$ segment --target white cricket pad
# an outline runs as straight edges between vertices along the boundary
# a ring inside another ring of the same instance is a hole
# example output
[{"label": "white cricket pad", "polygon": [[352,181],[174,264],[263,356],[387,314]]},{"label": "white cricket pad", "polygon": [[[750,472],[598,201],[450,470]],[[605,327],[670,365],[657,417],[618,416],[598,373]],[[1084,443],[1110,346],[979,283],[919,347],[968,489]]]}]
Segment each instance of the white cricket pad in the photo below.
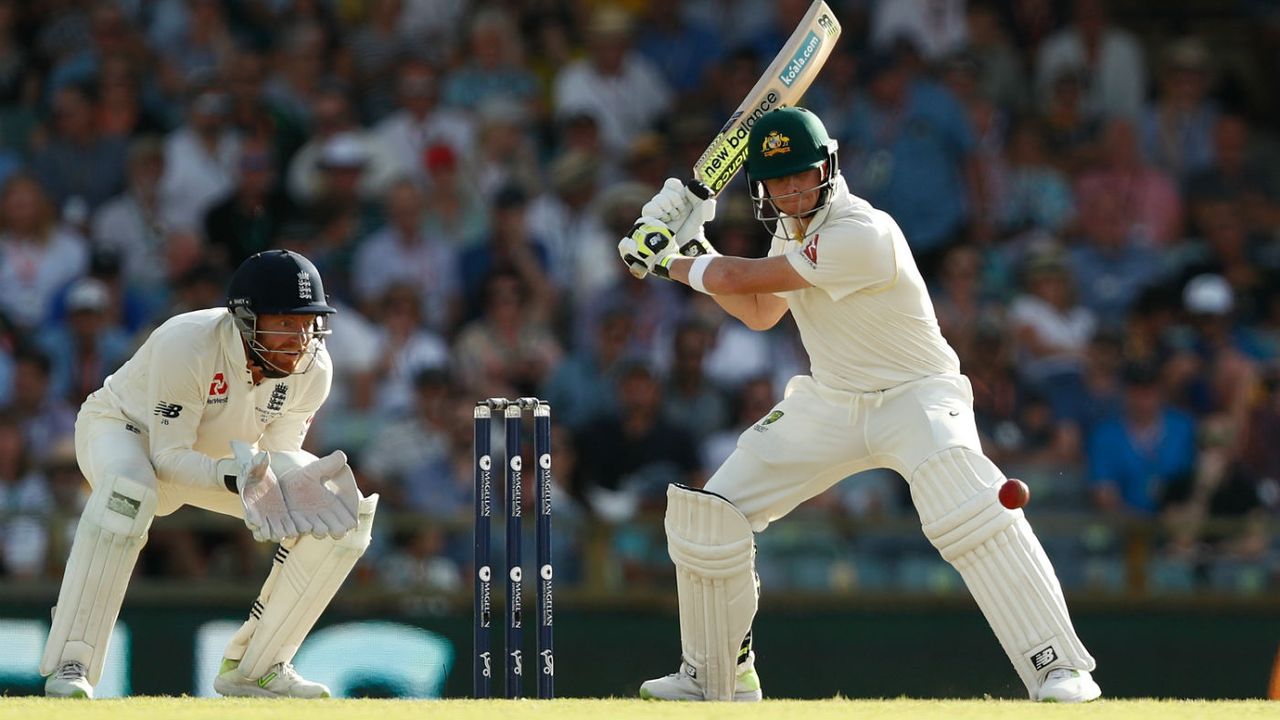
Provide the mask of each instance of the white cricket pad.
[{"label": "white cricket pad", "polygon": [[949,448],[928,458],[912,474],[910,488],[926,537],[960,573],[1034,701],[1043,677],[1052,669],[1062,667],[1093,671],[1095,663],[1074,631],[1056,573],[1021,510],[1008,510],[999,503],[997,491],[1006,478],[988,458],[968,448]]},{"label": "white cricket pad", "polygon": [[95,686],[101,677],[111,632],[117,619],[129,580],[157,509],[157,492],[152,486],[123,477],[106,477],[95,488],[78,522],[71,552],[66,567],[49,635],[39,669],[42,675],[49,676],[66,661],[78,661],[88,667],[87,678]]},{"label": "white cricket pad", "polygon": [[369,545],[378,496],[374,494],[359,501],[358,525],[355,530],[337,540],[303,535],[291,543],[283,543],[277,550],[270,573],[251,609],[250,616],[228,643],[224,657],[240,661],[239,669],[247,678],[255,680],[263,676],[278,662],[291,662],[300,645]]},{"label": "white cricket pad", "polygon": [[757,610],[758,592],[754,571],[755,550],[751,525],[741,511],[724,498],[716,494],[672,484],[668,487],[665,523],[669,554],[676,566],[682,647],[686,670],[702,687],[705,699],[728,701],[734,700],[738,658]]}]

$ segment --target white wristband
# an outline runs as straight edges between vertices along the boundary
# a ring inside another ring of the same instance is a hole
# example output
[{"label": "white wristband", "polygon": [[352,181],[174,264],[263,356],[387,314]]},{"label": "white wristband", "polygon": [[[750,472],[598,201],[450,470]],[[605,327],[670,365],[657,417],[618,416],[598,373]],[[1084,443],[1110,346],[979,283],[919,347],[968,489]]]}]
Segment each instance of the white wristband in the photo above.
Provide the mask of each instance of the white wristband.
[{"label": "white wristband", "polygon": [[688,284],[694,289],[705,294],[710,294],[703,283],[703,277],[706,270],[709,265],[714,258],[709,255],[703,255],[694,259],[689,269],[688,276]]}]

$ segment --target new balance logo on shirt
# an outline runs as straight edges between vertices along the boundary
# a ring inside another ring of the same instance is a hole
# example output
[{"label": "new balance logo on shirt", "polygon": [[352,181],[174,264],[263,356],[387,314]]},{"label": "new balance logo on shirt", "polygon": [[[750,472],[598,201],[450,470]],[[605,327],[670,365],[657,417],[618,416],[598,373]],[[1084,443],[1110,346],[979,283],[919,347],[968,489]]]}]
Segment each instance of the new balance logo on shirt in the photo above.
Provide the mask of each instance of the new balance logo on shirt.
[{"label": "new balance logo on shirt", "polygon": [[179,404],[164,402],[162,401],[157,404],[153,413],[159,416],[170,419],[178,418],[184,406]]}]

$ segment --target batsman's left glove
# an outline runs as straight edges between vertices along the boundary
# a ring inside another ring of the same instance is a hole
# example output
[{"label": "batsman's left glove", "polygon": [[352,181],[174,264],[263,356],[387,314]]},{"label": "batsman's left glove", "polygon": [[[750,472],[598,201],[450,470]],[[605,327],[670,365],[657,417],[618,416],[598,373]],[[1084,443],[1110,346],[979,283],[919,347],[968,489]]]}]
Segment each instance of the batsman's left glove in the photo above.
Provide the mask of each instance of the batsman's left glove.
[{"label": "batsman's left glove", "polygon": [[665,278],[669,277],[668,266],[671,260],[679,256],[678,247],[669,228],[664,224],[654,218],[642,217],[636,221],[629,234],[620,241],[618,247],[619,253],[633,275],[640,279],[651,272]]}]

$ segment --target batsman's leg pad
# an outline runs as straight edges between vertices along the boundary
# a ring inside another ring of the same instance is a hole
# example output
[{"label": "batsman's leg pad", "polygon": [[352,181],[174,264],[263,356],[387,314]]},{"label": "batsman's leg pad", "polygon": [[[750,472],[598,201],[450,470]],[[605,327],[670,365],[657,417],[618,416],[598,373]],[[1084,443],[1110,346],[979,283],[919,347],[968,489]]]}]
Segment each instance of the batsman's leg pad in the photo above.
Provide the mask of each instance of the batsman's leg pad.
[{"label": "batsman's leg pad", "polygon": [[340,539],[318,539],[306,534],[290,544],[282,544],[275,555],[271,571],[251,609],[250,617],[232,637],[224,654],[225,658],[239,661],[239,669],[246,678],[262,678],[275,663],[291,661],[302,642],[369,545],[378,498],[376,494],[359,500],[358,526]]},{"label": "batsman's leg pad", "polygon": [[1043,677],[1055,667],[1092,671],[1096,665],[1073,629],[1056,573],[1021,510],[1008,510],[998,502],[998,489],[1006,478],[988,458],[969,448],[948,448],[929,457],[912,473],[910,488],[926,536],[946,560],[958,570],[1034,700]]},{"label": "batsman's leg pad", "polygon": [[111,633],[118,616],[129,580],[157,509],[157,495],[154,485],[119,476],[108,476],[96,486],[79,520],[63,579],[49,635],[39,669],[42,675],[51,675],[63,662],[75,660],[86,664],[88,681],[95,686],[100,679]]},{"label": "batsman's leg pad", "polygon": [[674,484],[669,486],[665,524],[669,553],[676,566],[683,656],[703,688],[705,700],[734,700],[738,658],[758,607],[758,591],[754,570],[755,551],[751,523],[735,506],[719,495]]}]

